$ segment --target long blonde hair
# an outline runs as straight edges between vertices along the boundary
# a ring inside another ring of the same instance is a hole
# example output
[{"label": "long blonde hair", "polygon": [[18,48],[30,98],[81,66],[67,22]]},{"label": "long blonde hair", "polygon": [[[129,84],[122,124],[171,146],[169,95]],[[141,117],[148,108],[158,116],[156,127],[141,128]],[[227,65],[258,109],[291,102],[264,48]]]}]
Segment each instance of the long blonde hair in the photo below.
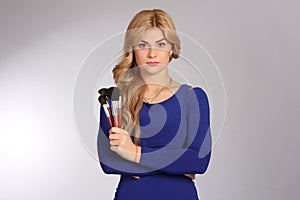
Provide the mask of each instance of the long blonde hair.
[{"label": "long blonde hair", "polygon": [[114,67],[113,72],[114,81],[119,88],[123,96],[122,117],[123,120],[122,127],[130,133],[134,129],[134,143],[137,144],[139,139],[140,133],[139,112],[143,103],[143,95],[145,90],[145,86],[144,82],[140,76],[140,72],[137,66],[133,49],[133,46],[140,42],[143,33],[147,28],[156,27],[161,29],[167,41],[172,44],[172,54],[169,60],[170,61],[179,57],[180,45],[180,41],[177,35],[175,26],[170,16],[165,11],[158,9],[151,10],[143,10],[136,14],[128,25],[124,40],[123,55],[119,63]]}]

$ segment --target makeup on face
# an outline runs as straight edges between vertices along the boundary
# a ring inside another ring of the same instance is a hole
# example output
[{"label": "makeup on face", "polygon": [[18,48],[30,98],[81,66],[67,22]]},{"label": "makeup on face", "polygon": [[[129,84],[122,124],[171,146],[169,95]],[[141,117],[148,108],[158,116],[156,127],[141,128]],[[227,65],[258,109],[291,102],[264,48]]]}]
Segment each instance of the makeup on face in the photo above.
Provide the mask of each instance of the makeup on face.
[{"label": "makeup on face", "polygon": [[138,43],[133,46],[133,48],[135,56],[136,63],[138,66],[142,66],[154,68],[154,67],[157,68],[157,66],[166,66],[169,64],[170,58],[170,52],[172,49],[172,43],[168,42],[163,32],[160,28],[155,27],[147,29],[143,33],[143,34]]},{"label": "makeup on face", "polygon": [[150,42],[143,40],[138,44],[134,46],[134,50],[148,50],[153,48],[157,50],[159,50],[170,51],[172,47],[172,45],[168,42],[167,42],[165,38],[161,38],[163,39],[157,40],[158,41],[154,42],[154,45],[151,45]]},{"label": "makeup on face", "polygon": [[159,64],[159,62],[146,62],[147,65],[151,66],[155,66]]}]

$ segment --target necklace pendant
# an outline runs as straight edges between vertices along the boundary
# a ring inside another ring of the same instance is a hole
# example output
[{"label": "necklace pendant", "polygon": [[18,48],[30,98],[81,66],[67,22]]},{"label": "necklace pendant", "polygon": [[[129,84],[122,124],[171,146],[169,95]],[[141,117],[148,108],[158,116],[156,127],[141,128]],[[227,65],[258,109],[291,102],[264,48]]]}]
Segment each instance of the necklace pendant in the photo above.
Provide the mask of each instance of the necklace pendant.
[{"label": "necklace pendant", "polygon": [[[167,84],[164,85],[157,93],[154,97],[150,98],[145,98],[144,96],[143,101],[144,101],[149,104],[150,103],[157,98],[159,94],[163,91],[163,89],[170,86],[173,81],[171,77]],[[148,99],[150,100],[145,100]]]}]

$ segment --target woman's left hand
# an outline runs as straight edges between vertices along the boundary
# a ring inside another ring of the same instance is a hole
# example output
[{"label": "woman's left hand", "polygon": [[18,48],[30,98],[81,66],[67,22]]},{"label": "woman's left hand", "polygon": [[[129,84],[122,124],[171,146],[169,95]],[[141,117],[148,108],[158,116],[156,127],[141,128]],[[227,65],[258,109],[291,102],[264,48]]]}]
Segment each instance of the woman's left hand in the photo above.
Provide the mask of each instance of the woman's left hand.
[{"label": "woman's left hand", "polygon": [[126,130],[116,127],[112,127],[109,132],[110,145],[111,145],[110,149],[115,152],[119,154],[123,158],[133,162],[136,162],[136,145],[133,143],[131,138],[129,134]]},{"label": "woman's left hand", "polygon": [[196,177],[195,174],[183,174],[186,176],[192,179],[193,180],[195,180]]}]

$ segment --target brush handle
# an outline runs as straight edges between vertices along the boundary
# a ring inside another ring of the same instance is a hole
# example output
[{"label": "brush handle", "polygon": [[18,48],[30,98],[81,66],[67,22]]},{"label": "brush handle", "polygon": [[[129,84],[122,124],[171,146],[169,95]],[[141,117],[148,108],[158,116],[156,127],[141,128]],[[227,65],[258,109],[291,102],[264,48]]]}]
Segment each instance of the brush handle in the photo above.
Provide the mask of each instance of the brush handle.
[{"label": "brush handle", "polygon": [[118,127],[121,128],[122,126],[122,109],[120,108],[118,108]]},{"label": "brush handle", "polygon": [[114,123],[114,127],[119,127],[118,120],[118,115],[114,115],[113,118]]},{"label": "brush handle", "polygon": [[112,127],[112,122],[110,113],[109,108],[107,105],[108,104],[104,104],[102,105],[105,112],[105,114],[108,120],[110,127]]}]

